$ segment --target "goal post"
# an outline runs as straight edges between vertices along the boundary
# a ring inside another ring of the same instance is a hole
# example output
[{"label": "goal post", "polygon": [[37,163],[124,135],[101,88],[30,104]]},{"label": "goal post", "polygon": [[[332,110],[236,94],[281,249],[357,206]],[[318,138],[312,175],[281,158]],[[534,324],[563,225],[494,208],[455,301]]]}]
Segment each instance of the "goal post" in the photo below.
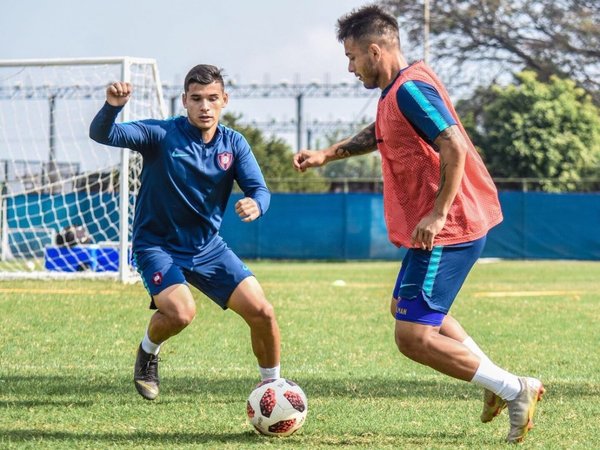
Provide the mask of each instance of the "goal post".
[{"label": "goal post", "polygon": [[117,120],[128,121],[149,118],[166,118],[166,109],[157,65],[154,59],[125,57],[25,60],[0,60],[0,278],[38,278],[113,277],[125,282],[132,276],[131,231],[142,163],[140,155],[125,148],[117,149],[98,144],[87,137],[91,121],[104,102],[107,84],[116,81],[132,82],[134,93]]}]

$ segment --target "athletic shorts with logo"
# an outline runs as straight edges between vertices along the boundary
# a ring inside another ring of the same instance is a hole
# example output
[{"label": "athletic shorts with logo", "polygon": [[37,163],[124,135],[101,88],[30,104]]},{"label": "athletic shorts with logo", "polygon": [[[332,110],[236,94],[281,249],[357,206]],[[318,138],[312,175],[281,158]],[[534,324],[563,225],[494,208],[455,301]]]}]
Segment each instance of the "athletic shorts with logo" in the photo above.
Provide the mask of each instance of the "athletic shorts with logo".
[{"label": "athletic shorts with logo", "polygon": [[[165,289],[176,284],[191,284],[211,299],[223,309],[227,309],[227,303],[231,295],[240,282],[253,274],[249,269],[229,247],[219,238],[217,242],[207,253],[193,257],[177,255],[170,253],[161,247],[151,247],[134,252],[135,263],[147,290],[151,297],[158,294]],[[157,309],[152,299],[149,309]]]},{"label": "athletic shorts with logo", "polygon": [[414,248],[409,249],[403,259],[402,264],[393,293],[393,297],[397,302],[395,317],[399,320],[435,326],[439,326],[448,312],[472,267],[482,253],[486,240],[485,236],[474,241],[459,244],[444,246],[435,246],[431,251]]}]

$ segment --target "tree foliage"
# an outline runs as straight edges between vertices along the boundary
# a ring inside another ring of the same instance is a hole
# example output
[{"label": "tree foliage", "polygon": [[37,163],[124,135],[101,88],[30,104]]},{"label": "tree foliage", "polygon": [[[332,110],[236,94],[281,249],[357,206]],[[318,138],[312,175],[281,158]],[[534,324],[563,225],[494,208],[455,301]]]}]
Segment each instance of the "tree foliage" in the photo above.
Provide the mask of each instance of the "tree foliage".
[{"label": "tree foliage", "polygon": [[[379,152],[374,152],[363,155],[347,158],[332,162],[328,164],[323,168],[322,172],[325,177],[333,180],[342,178],[353,179],[381,179],[381,158]],[[346,138],[337,130],[325,136],[327,145],[331,145]],[[364,120],[357,125],[357,130],[360,130],[368,125],[368,121]]]},{"label": "tree foliage", "polygon": [[[524,70],[534,70],[542,81],[548,81],[552,75],[573,79],[593,97],[596,104],[600,104],[600,9],[598,0],[458,0],[430,1],[430,40],[432,57],[444,67],[454,67],[455,75],[468,73],[474,76],[492,78],[481,84],[487,84],[502,71],[512,73]],[[423,42],[423,2],[410,0],[382,0],[381,3],[390,8],[398,17],[401,30],[407,33],[412,46],[420,46]]]},{"label": "tree foliage", "polygon": [[240,116],[229,113],[225,113],[220,119],[223,124],[243,134],[250,146],[261,168],[270,190],[276,192],[317,192],[326,190],[328,185],[318,171],[311,171],[300,174],[294,170],[292,162],[293,152],[290,146],[283,139],[275,137],[266,138],[260,129],[251,126],[247,126],[239,124]]},{"label": "tree foliage", "polygon": [[586,177],[597,177],[600,165],[600,111],[591,101],[590,97],[572,81],[552,76],[547,84],[539,81],[534,72],[526,71],[517,75],[515,84],[503,88],[497,85],[477,91],[472,99],[459,102],[457,108],[462,115],[464,124],[476,145],[480,148],[491,174],[495,177],[516,178],[544,178],[541,188],[547,191],[574,190],[579,187],[577,182]]},{"label": "tree foliage", "polygon": [[374,152],[365,155],[344,159],[327,164],[323,169],[323,175],[330,179],[348,178],[351,179],[381,179],[381,160],[379,152]]}]

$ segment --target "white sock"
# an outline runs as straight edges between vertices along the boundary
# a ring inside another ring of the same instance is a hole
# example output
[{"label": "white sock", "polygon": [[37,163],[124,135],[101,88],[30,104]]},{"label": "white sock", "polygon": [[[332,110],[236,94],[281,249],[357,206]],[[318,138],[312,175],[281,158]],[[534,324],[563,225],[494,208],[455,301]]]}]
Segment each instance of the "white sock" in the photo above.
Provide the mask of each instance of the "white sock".
[{"label": "white sock", "polygon": [[265,368],[258,366],[261,378],[261,380],[270,379],[275,379],[280,378],[280,365],[270,368]]},{"label": "white sock", "polygon": [[161,344],[155,344],[149,339],[148,332],[147,330],[146,333],[141,343],[141,346],[143,350],[147,353],[151,354],[156,355],[159,353]]},{"label": "white sock", "polygon": [[497,366],[488,359],[484,358],[480,360],[480,364],[471,382],[483,387],[493,392],[506,401],[515,400],[521,389],[519,379],[516,375],[512,374]]},{"label": "white sock", "polygon": [[484,360],[485,359],[491,362],[489,358],[477,344],[469,335],[462,343],[464,345],[474,354],[480,358],[480,360]]}]

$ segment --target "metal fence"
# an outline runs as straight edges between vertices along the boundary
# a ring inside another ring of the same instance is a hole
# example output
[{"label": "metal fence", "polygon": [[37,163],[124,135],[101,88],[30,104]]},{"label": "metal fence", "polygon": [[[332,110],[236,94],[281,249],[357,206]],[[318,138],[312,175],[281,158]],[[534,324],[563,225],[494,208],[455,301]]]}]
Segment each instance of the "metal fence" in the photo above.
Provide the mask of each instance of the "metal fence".
[{"label": "metal fence", "polygon": [[[337,178],[307,179],[300,174],[296,177],[267,179],[267,184],[272,193],[297,192],[348,193],[383,193],[383,182],[381,178]],[[564,181],[547,178],[494,178],[497,189],[504,192],[574,192],[591,193],[600,192],[600,178],[584,178],[574,181]]]}]

